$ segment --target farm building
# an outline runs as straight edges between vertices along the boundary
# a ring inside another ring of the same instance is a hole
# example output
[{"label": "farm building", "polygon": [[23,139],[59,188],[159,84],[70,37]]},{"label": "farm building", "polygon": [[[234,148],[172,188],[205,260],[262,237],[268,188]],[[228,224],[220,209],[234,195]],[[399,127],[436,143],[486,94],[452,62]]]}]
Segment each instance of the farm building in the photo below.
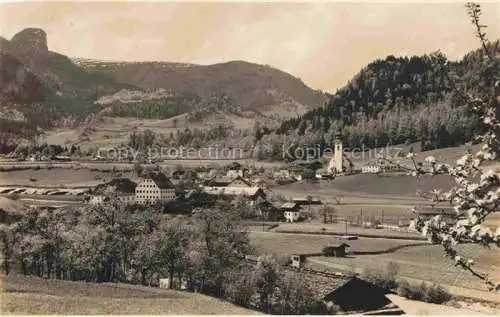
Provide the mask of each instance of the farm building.
[{"label": "farm building", "polygon": [[222,176],[215,176],[208,179],[204,180],[203,184],[204,186],[219,187],[225,187],[230,185],[231,183],[235,178],[234,177]]},{"label": "farm building", "polygon": [[196,177],[201,180],[207,180],[215,176],[216,176],[217,172],[215,169],[211,169],[208,171],[201,171],[196,173]]},{"label": "farm building", "polygon": [[322,204],[321,200],[317,198],[313,198],[309,199],[306,197],[301,197],[297,198],[294,198],[292,201],[296,203],[300,206],[305,205],[310,205],[308,204],[315,205],[320,205]]},{"label": "farm building", "polygon": [[291,266],[295,268],[299,268],[303,267],[304,263],[306,259],[306,255],[302,254],[298,254],[300,255],[292,255],[291,258]]},{"label": "farm building", "polygon": [[284,217],[287,222],[295,222],[299,220],[300,218],[300,210],[301,208],[299,204],[295,202],[286,202],[280,206],[280,209],[283,213]]},{"label": "farm building", "polygon": [[205,186],[201,188],[204,193],[214,196],[224,196],[235,197],[239,196],[248,197],[252,206],[258,203],[266,201],[266,196],[263,190],[259,187],[217,187]]},{"label": "farm building", "polygon": [[351,246],[345,243],[340,243],[336,244],[330,244],[322,249],[325,256],[341,257],[345,257],[346,255],[346,248]]},{"label": "farm building", "polygon": [[456,222],[459,218],[456,211],[453,208],[449,207],[437,207],[434,206],[430,207],[420,207],[414,212],[417,216],[430,217],[436,216],[438,215],[442,216],[442,221],[449,223],[451,222],[452,223]]},{"label": "farm building", "polygon": [[377,173],[381,172],[381,167],[377,165],[373,164],[367,164],[361,167],[361,172],[364,173]]},{"label": "farm building", "polygon": [[186,174],[186,171],[184,170],[174,170],[176,171],[172,172],[172,178],[178,180],[184,178]]},{"label": "farm building", "polygon": [[252,184],[247,180],[240,176],[238,176],[232,180],[231,181],[227,186],[230,187],[252,187]]},{"label": "farm building", "polygon": [[176,196],[175,191],[175,186],[163,173],[159,172],[151,172],[144,176],[142,180],[137,186],[135,190],[135,198],[137,203],[154,203],[160,201],[166,202],[175,199]]},{"label": "farm building", "polygon": [[329,305],[333,304],[339,306],[344,312],[365,312],[379,310],[386,307],[392,303],[390,299],[386,297],[388,291],[367,281],[354,277],[350,277],[337,285],[331,290],[322,296],[322,299],[325,304]]},{"label": "farm building", "polygon": [[325,169],[320,169],[316,171],[316,176],[315,174],[316,179],[332,179],[336,176],[334,174],[331,170]]},{"label": "farm building", "polygon": [[[332,276],[327,276],[316,274],[311,274],[306,271],[301,274],[303,274],[305,283],[309,288],[313,289],[316,297],[321,299],[327,306],[337,305],[342,310],[341,314],[352,314],[367,313],[384,309],[394,308],[395,306],[390,299],[385,296],[388,292],[384,289],[377,286],[369,282],[353,276],[347,276],[343,274]],[[286,278],[294,279],[297,275],[296,270],[288,270],[284,272]]]},{"label": "farm building", "polygon": [[137,183],[127,178],[117,178],[103,184],[100,184],[90,191],[90,196],[87,203],[94,204],[99,204],[103,203],[106,198],[110,196],[115,197],[121,201],[125,203],[134,203],[136,198],[136,191]]},{"label": "farm building", "polygon": [[292,177],[290,171],[287,169],[280,169],[280,170],[273,173],[273,178],[276,179],[288,179]]},{"label": "farm building", "polygon": [[231,178],[240,177],[247,177],[248,173],[248,169],[241,169],[231,170],[232,169],[228,170],[226,176]]}]

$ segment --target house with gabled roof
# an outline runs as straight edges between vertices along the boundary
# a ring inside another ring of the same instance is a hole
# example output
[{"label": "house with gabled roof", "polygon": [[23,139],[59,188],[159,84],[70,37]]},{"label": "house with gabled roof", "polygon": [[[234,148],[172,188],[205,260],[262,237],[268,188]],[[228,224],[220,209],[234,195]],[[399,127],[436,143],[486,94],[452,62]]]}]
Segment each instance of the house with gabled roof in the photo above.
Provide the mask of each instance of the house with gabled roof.
[{"label": "house with gabled roof", "polygon": [[137,203],[143,204],[148,203],[165,202],[170,201],[175,199],[176,195],[176,188],[175,186],[166,175],[161,172],[150,172],[143,175],[142,179],[137,186],[135,190],[135,198]]},{"label": "house with gabled roof", "polygon": [[87,201],[91,204],[98,204],[103,203],[106,199],[106,197],[114,197],[122,202],[127,203],[135,203],[135,194],[137,183],[129,178],[116,178],[108,182],[98,185],[89,192],[90,195]]},{"label": "house with gabled roof", "polygon": [[227,187],[217,187],[203,186],[202,191],[207,194],[214,196],[238,197],[245,197],[249,198],[251,206],[261,202],[266,201],[266,196],[262,188],[253,186],[251,187],[245,187],[237,186],[233,187],[229,186]]}]

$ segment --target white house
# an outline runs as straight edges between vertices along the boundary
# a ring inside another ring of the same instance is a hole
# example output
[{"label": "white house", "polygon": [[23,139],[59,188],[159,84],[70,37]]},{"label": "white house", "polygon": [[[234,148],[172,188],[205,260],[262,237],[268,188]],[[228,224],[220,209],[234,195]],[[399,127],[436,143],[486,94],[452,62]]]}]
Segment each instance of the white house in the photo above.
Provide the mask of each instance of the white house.
[{"label": "white house", "polygon": [[105,198],[105,196],[103,195],[92,195],[88,201],[89,204],[95,205],[102,204],[104,202]]},{"label": "white house", "polygon": [[202,180],[206,180],[211,178],[215,176],[216,176],[217,172],[215,169],[211,169],[210,171],[198,172],[197,171],[197,175],[196,173],[198,179]]},{"label": "white house", "polygon": [[369,164],[362,166],[361,170],[363,174],[364,173],[377,173],[381,172],[381,170],[380,166],[373,164]]},{"label": "white house", "polygon": [[299,220],[300,216],[300,212],[298,211],[285,211],[284,214],[284,216],[287,222],[295,222]]},{"label": "white house", "polygon": [[295,222],[299,220],[300,218],[300,205],[296,202],[286,202],[280,206],[280,208],[283,212],[284,217],[287,222]]},{"label": "white house", "polygon": [[243,177],[245,177],[248,171],[247,169],[230,169],[229,171],[228,169],[226,176],[230,178]]},{"label": "white house", "polygon": [[330,171],[332,170],[324,169],[318,169],[315,175],[316,179],[330,179],[334,177],[334,174]]},{"label": "white house", "polygon": [[291,174],[289,170],[287,169],[280,169],[280,170],[273,173],[273,177],[276,179],[287,179],[291,178]]},{"label": "white house", "polygon": [[258,202],[264,201],[266,199],[266,195],[260,187],[251,186],[253,187],[240,186],[236,186],[220,187],[202,186],[202,191],[207,194],[217,196],[248,197],[250,201],[250,205],[254,205]]},{"label": "white house", "polygon": [[165,202],[170,201],[175,199],[176,195],[175,190],[175,186],[163,173],[159,172],[151,172],[143,178],[143,179],[137,186],[135,192],[135,198],[136,202],[141,204],[148,203]]},{"label": "white house", "polygon": [[137,184],[133,181],[127,178],[116,178],[104,184],[100,184],[90,191],[90,197],[88,201],[89,204],[100,204],[104,202],[107,197],[113,197],[124,203],[131,204],[135,202],[135,191]]}]

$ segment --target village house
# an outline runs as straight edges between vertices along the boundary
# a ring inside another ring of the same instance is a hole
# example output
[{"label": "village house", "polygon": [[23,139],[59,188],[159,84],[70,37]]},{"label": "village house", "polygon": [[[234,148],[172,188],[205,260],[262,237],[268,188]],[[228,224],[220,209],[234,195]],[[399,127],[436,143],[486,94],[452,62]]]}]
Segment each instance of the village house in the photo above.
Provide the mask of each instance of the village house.
[{"label": "village house", "polygon": [[381,172],[381,167],[377,165],[373,164],[366,164],[361,167],[361,172],[364,173],[377,173]]},{"label": "village house", "polygon": [[[305,283],[310,289],[314,290],[315,297],[320,299],[328,307],[336,306],[342,310],[338,313],[347,315],[362,314],[371,315],[371,312],[385,311],[387,314],[400,315],[403,313],[386,295],[390,292],[372,283],[351,275],[346,275],[338,272],[328,276],[323,276],[315,274],[302,273],[308,278],[305,278]],[[297,274],[296,270],[287,270],[283,272],[285,279],[295,279]],[[305,255],[292,255],[292,263],[304,263]]]},{"label": "village house", "polygon": [[241,169],[229,169],[226,174],[227,177],[233,178],[240,177],[244,178],[248,176],[248,169],[244,168],[239,168]]},{"label": "village house", "polygon": [[226,186],[231,187],[252,187],[252,184],[247,180],[240,176],[237,176],[237,177],[230,181],[230,183]]},{"label": "village house", "polygon": [[318,169],[315,175],[316,179],[332,179],[335,177],[334,173],[327,169]]},{"label": "village house", "polygon": [[207,180],[212,178],[216,176],[217,172],[215,169],[210,169],[212,170],[199,172],[196,173],[196,177],[200,180]]},{"label": "village house", "polygon": [[300,206],[305,205],[321,205],[322,203],[320,199],[316,198],[313,197],[309,199],[306,197],[296,197],[298,198],[293,198],[292,201],[296,203]]},{"label": "village house", "polygon": [[298,203],[294,202],[286,202],[280,206],[280,210],[284,213],[283,214],[284,217],[287,222],[294,222],[299,221],[300,217],[300,209],[301,209]]},{"label": "village house", "polygon": [[280,169],[280,170],[273,173],[273,178],[276,179],[290,179],[292,177],[290,171],[287,169]]},{"label": "village house", "polygon": [[207,194],[214,196],[239,197],[248,197],[250,205],[256,205],[267,200],[266,196],[262,188],[258,187],[241,187],[237,186],[233,187],[217,187],[203,186],[202,191]]},{"label": "village house", "polygon": [[159,172],[151,172],[144,176],[142,180],[137,186],[135,192],[135,196],[136,202],[141,204],[148,203],[165,202],[170,201],[175,199],[176,195],[176,190],[175,186],[163,173]]},{"label": "village house", "polygon": [[387,297],[388,291],[379,286],[354,276],[346,279],[338,279],[338,284],[329,290],[325,289],[320,296],[322,300],[327,306],[331,305],[335,305],[341,308],[345,312],[355,313],[375,311],[390,307],[394,309],[394,305],[391,300]]},{"label": "village house", "polygon": [[415,213],[417,217],[422,216],[428,218],[440,215],[445,223],[453,223],[460,219],[457,214],[457,213],[454,208],[446,206],[447,207],[430,206],[432,207],[420,207],[416,209]]},{"label": "village house", "polygon": [[113,197],[124,203],[131,204],[135,203],[135,192],[137,185],[137,183],[127,178],[117,178],[103,184],[100,184],[93,189],[89,193],[90,195],[87,201],[89,204],[93,204],[95,205],[103,203],[107,197]]}]

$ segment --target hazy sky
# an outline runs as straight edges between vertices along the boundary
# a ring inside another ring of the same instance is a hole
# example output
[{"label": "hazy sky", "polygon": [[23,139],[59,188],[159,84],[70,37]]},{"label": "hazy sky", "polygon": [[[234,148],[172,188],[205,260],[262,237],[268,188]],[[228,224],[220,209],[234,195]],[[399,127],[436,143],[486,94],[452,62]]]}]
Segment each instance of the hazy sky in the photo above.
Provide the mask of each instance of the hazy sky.
[{"label": "hazy sky", "polygon": [[[27,27],[41,27],[47,32],[49,49],[69,56],[113,60],[158,60],[206,64],[236,60],[241,60],[270,65],[302,78],[305,83],[314,88],[330,92],[343,85],[362,67],[375,58],[382,58],[389,54],[400,55],[424,54],[440,49],[450,58],[455,59],[478,46],[462,2],[431,3],[400,1],[379,3],[338,3],[325,1],[302,3],[202,3],[134,2],[16,2],[0,4],[0,35],[9,39],[17,32]],[[497,38],[500,33],[500,2],[483,3],[483,22],[489,25],[488,32],[490,39]]]}]

